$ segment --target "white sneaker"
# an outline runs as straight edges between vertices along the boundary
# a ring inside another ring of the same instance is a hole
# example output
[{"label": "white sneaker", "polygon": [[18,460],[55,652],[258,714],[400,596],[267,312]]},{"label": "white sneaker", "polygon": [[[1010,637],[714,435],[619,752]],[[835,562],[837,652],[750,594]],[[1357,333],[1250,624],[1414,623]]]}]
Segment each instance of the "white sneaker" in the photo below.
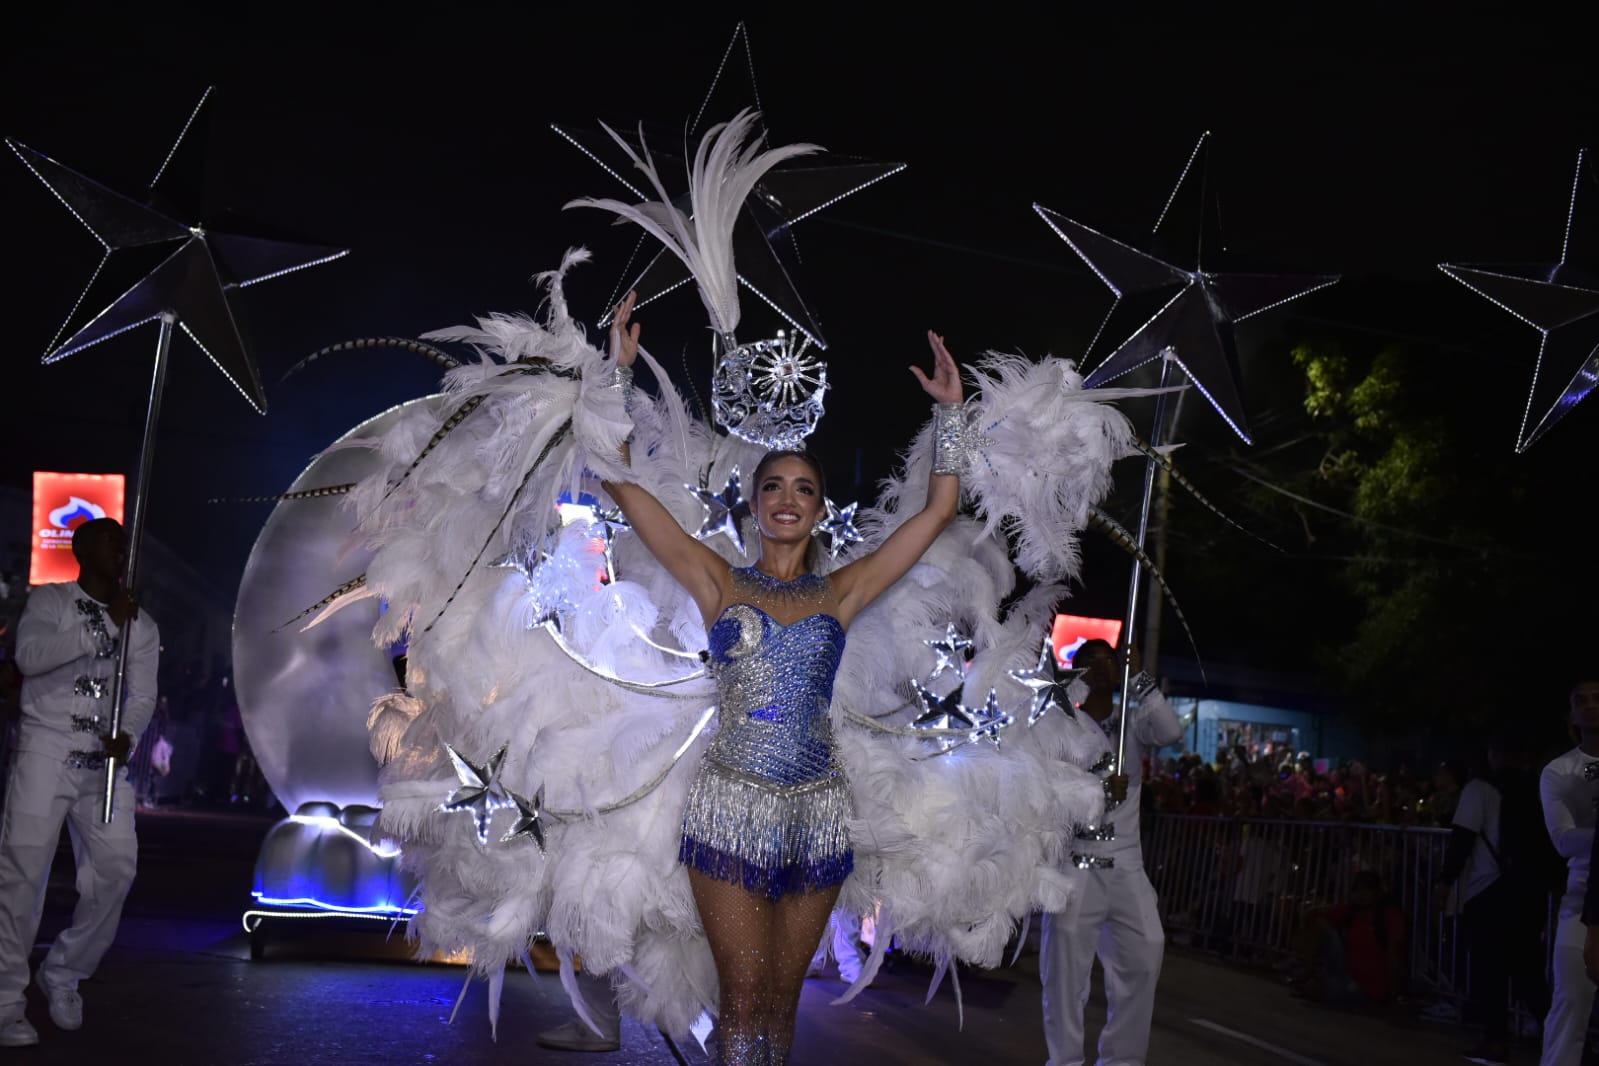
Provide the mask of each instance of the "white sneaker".
[{"label": "white sneaker", "polygon": [[27,1021],[24,1015],[19,1012],[0,1021],[0,1047],[20,1047],[37,1045],[39,1041],[38,1031]]},{"label": "white sneaker", "polygon": [[46,987],[49,1017],[58,1029],[70,1031],[81,1028],[83,1021],[83,1005],[81,995],[74,989],[55,989]]}]

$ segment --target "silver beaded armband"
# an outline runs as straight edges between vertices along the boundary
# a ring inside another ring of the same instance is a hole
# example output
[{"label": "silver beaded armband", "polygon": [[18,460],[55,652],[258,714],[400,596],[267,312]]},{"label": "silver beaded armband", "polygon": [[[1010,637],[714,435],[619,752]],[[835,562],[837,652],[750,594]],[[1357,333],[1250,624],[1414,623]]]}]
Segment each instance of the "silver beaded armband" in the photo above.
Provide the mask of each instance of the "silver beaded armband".
[{"label": "silver beaded armband", "polygon": [[1157,680],[1146,671],[1141,671],[1131,678],[1129,685],[1134,701],[1138,701],[1158,686]]},{"label": "silver beaded armband", "polygon": [[633,394],[632,390],[633,372],[630,366],[618,364],[611,368],[605,379],[605,387],[621,390],[624,400],[624,409],[627,413],[632,414]]},{"label": "silver beaded armband", "polygon": [[937,474],[961,475],[965,473],[970,458],[971,442],[968,410],[963,403],[934,403],[933,439],[934,451],[932,473]]}]

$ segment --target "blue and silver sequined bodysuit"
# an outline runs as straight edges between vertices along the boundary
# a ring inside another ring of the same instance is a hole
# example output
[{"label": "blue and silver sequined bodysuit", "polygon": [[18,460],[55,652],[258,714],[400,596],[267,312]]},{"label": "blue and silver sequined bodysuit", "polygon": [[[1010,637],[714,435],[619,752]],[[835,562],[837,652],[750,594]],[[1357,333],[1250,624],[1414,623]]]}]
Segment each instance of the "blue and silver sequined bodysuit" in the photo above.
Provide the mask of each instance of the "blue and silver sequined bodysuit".
[{"label": "blue and silver sequined bodysuit", "polygon": [[770,898],[838,885],[854,866],[846,825],[852,807],[832,736],[827,712],[846,637],[840,622],[822,609],[833,601],[828,579],[811,574],[784,584],[752,568],[734,569],[734,601],[708,630],[709,651],[720,697],[718,730],[693,785],[686,808],[679,860],[700,872]]}]

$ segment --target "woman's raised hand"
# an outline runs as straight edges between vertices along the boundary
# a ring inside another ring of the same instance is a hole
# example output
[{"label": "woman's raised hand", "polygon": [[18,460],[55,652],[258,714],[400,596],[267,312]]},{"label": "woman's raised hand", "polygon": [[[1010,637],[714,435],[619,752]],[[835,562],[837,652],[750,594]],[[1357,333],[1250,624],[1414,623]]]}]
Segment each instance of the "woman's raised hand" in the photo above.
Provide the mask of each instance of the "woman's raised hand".
[{"label": "woman's raised hand", "polygon": [[617,366],[630,367],[636,359],[639,347],[640,324],[630,322],[631,314],[636,302],[636,291],[630,291],[614,309],[612,325],[610,331],[610,352]]},{"label": "woman's raised hand", "polygon": [[945,345],[942,336],[930,330],[927,336],[934,355],[933,373],[930,377],[915,365],[909,367],[926,393],[937,403],[960,403],[963,399],[962,385],[957,365]]}]

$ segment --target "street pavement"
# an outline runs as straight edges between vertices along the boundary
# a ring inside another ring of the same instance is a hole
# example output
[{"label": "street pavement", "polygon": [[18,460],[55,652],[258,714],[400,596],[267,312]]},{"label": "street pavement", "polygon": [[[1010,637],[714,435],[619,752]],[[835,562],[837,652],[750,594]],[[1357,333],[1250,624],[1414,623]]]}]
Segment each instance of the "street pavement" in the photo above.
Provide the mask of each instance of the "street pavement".
[{"label": "street pavement", "polygon": [[[96,978],[84,983],[85,1027],[62,1033],[49,1022],[43,1001],[30,990],[29,1016],[42,1035],[39,1047],[0,1051],[0,1059],[44,1066],[131,1063],[171,1066],[301,1066],[305,1064],[427,1064],[589,1063],[617,1066],[706,1063],[697,1045],[677,1046],[652,1029],[626,1021],[621,1053],[563,1053],[536,1047],[534,1035],[571,1017],[556,974],[508,974],[496,1040],[490,1033],[485,983],[469,983],[453,1024],[448,1020],[466,981],[465,967],[412,962],[402,936],[375,922],[347,932],[308,922],[275,936],[256,960],[242,923],[256,848],[270,822],[259,818],[165,811],[140,813],[141,870],[116,944]],[[1235,969],[1173,946],[1162,975],[1149,1061],[1156,1066],[1415,1066],[1459,1062],[1469,1034],[1403,1017],[1340,1011],[1299,1002],[1271,976]],[[846,1006],[830,1004],[845,986],[831,973],[807,981],[791,1063],[798,1065],[972,1063],[993,1066],[1045,1063],[1036,952],[1026,946],[1017,964],[993,972],[962,971],[963,1018],[948,978],[927,1003],[931,967],[893,955],[873,987]],[[35,962],[71,912],[71,863],[64,848],[54,872]],[[1089,1007],[1091,1038],[1103,1021],[1103,999],[1097,986]],[[1536,1062],[1536,1048],[1522,1048],[1516,1062]]]}]

